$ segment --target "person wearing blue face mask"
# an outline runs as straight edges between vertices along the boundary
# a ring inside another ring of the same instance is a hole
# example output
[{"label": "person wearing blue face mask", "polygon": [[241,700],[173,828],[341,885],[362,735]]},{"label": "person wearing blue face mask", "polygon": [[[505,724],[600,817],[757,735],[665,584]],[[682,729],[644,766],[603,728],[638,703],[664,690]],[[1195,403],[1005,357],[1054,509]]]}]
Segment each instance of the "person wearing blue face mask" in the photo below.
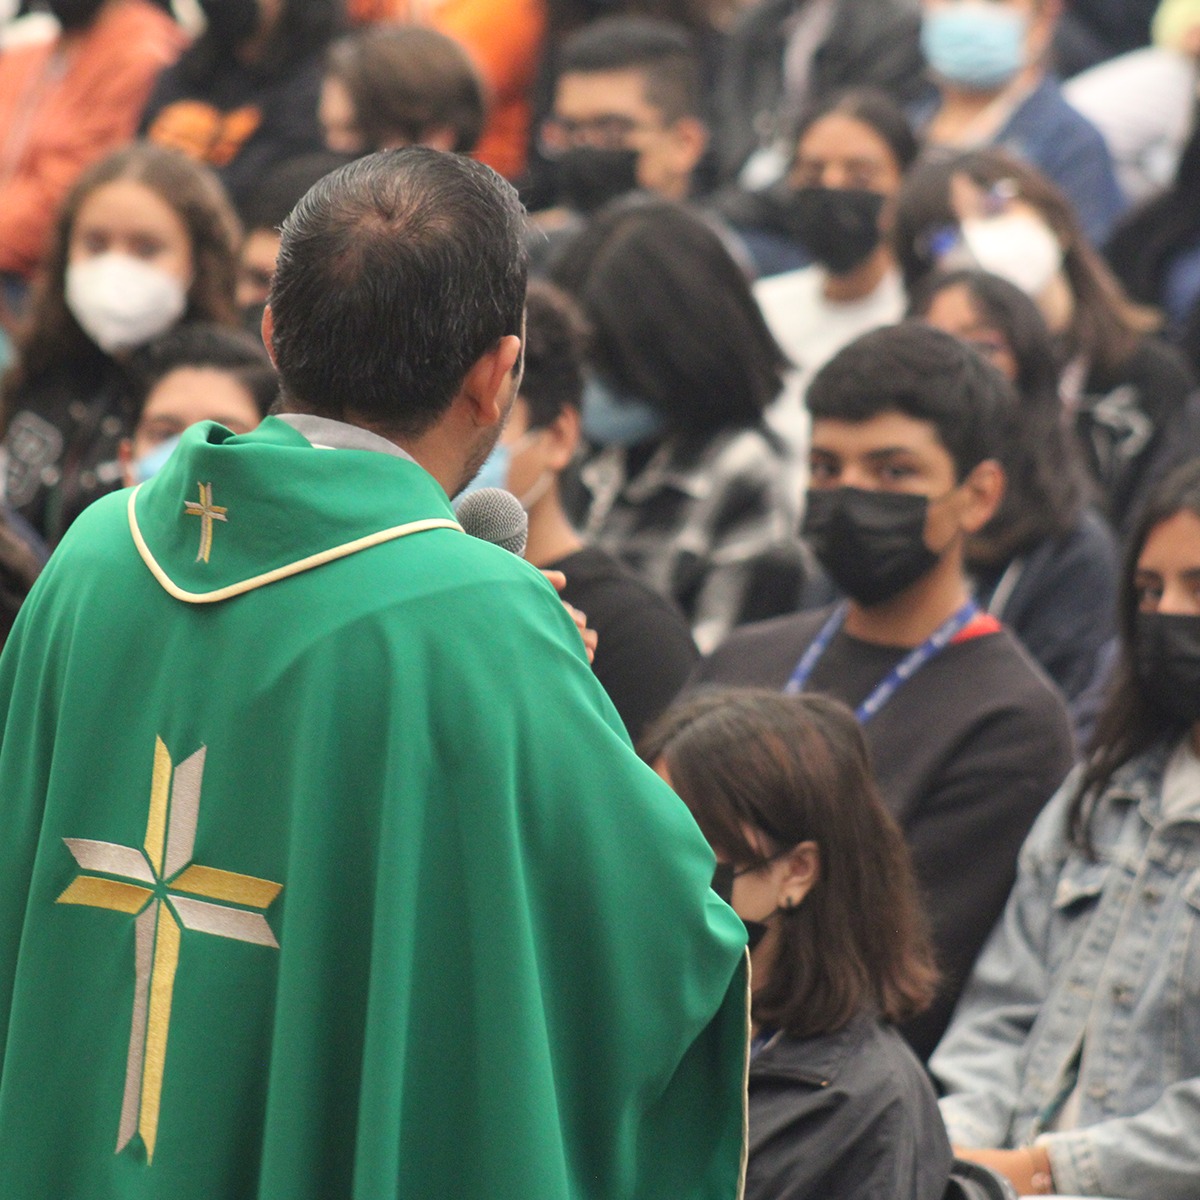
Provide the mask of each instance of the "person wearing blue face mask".
[{"label": "person wearing blue face mask", "polygon": [[923,127],[927,146],[935,153],[999,146],[1030,162],[1067,194],[1093,244],[1101,245],[1126,206],[1106,144],[1100,132],[1065,100],[1057,80],[1048,72],[1047,59],[1062,6],[1061,0],[922,0],[921,44],[935,93],[914,114]]},{"label": "person wearing blue face mask", "polygon": [[126,487],[146,482],[164,466],[184,430],[199,421],[212,420],[236,433],[246,433],[257,426],[276,397],[278,386],[275,372],[263,350],[249,335],[208,324],[182,326],[149,344],[133,363],[134,389],[133,436],[122,440],[117,454]]},{"label": "person wearing blue face mask", "polygon": [[637,201],[605,211],[562,253],[552,273],[556,281],[579,300],[591,327],[590,378],[583,392],[582,428],[591,448],[581,468],[582,489],[569,509],[587,540],[617,556],[650,587],[679,604],[702,651],[710,649],[737,623],[793,610],[818,571],[796,537],[802,483],[801,446],[787,443],[764,423],[763,412],[780,395],[786,358],[770,334],[743,274],[711,227],[692,211],[664,202]]}]

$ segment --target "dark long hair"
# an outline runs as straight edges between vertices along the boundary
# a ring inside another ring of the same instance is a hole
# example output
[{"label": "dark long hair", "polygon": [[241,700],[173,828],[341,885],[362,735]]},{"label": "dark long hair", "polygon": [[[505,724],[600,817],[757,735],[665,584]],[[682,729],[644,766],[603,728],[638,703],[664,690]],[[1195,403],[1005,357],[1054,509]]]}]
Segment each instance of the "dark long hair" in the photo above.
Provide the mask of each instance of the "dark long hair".
[{"label": "dark long hair", "polygon": [[[672,707],[653,727],[639,747],[646,760],[664,762],[674,788],[688,806],[713,848],[737,867],[765,867],[772,856],[810,839],[818,845],[820,874],[800,906],[780,912],[780,948],[769,977],[754,991],[753,1008],[757,1021],[801,1038],[835,1032],[861,1011],[873,1011],[894,1022],[907,1019],[926,1008],[933,998],[937,976],[908,851],[898,826],[883,805],[872,776],[867,749],[854,715],[838,701],[812,694],[789,696],[767,691],[730,689],[703,692]],[[746,829],[757,831],[766,847],[751,842]]]},{"label": "dark long hair", "polygon": [[1141,303],[1160,305],[1166,272],[1175,253],[1192,247],[1200,237],[1200,149],[1200,126],[1198,122],[1182,152],[1174,180],[1165,192],[1149,200],[1123,219],[1106,245],[1106,255],[1114,270],[1132,296]]},{"label": "dark long hair", "polygon": [[599,372],[657,409],[674,430],[689,430],[702,434],[754,424],[781,389],[785,358],[767,327],[745,277],[713,229],[699,216],[679,205],[637,199],[602,213],[570,243],[551,269],[551,278],[579,302],[593,330],[592,358]]},{"label": "dark long hair", "polygon": [[1110,268],[1088,242],[1069,199],[1035,168],[1000,149],[988,149],[965,153],[948,160],[922,164],[911,170],[897,198],[892,244],[909,292],[937,267],[936,239],[941,230],[958,225],[951,198],[951,180],[961,174],[985,190],[1007,182],[1014,186],[1018,197],[1037,209],[1063,248],[1063,270],[1073,296],[1074,312],[1063,338],[1061,357],[1065,362],[1083,352],[1094,366],[1107,373],[1119,369],[1135,352],[1142,337],[1160,325],[1157,315],[1130,302]]},{"label": "dark long hair", "polygon": [[1180,736],[1186,727],[1155,703],[1138,684],[1134,660],[1135,628],[1139,602],[1135,584],[1138,560],[1151,533],[1159,525],[1182,511],[1200,516],[1200,459],[1195,459],[1172,472],[1152,494],[1141,513],[1130,540],[1122,574],[1119,600],[1120,654],[1106,704],[1099,716],[1088,756],[1069,809],[1068,828],[1072,842],[1086,851],[1091,852],[1090,822],[1100,796],[1120,767],[1160,742]]},{"label": "dark long hair", "polygon": [[926,317],[938,295],[951,288],[963,288],[981,317],[1001,334],[1016,363],[1017,375],[1013,383],[1019,401],[1006,430],[1006,446],[1002,458],[1009,479],[1006,494],[996,514],[968,550],[968,557],[978,563],[1004,562],[1047,538],[1062,537],[1074,528],[1083,506],[1087,486],[1080,453],[1067,424],[1059,394],[1058,369],[1052,339],[1035,303],[1016,286],[991,274],[975,270],[960,270],[926,277],[913,292],[909,316]]},{"label": "dark long hair", "polygon": [[119,180],[135,181],[154,192],[177,214],[188,232],[193,262],[193,279],[183,320],[205,320],[232,327],[239,323],[234,299],[237,251],[240,238],[239,223],[217,178],[209,170],[178,152],[140,141],[108,156],[83,173],[59,210],[51,244],[35,289],[28,318],[17,340],[17,361],[4,380],[3,395],[7,410],[9,400],[50,374],[61,373],[73,379],[89,380],[104,371],[111,360],[87,335],[65,305],[65,280],[70,243],[77,215],[87,198],[100,187]]}]

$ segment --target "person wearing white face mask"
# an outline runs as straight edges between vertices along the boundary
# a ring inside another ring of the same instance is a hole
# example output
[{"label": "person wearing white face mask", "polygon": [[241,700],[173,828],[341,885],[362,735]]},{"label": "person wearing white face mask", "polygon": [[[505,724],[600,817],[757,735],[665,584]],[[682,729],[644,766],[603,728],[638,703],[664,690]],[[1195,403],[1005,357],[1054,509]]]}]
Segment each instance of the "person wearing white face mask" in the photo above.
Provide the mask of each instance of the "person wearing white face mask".
[{"label": "person wearing white face mask", "polygon": [[1097,486],[1105,515],[1119,531],[1126,529],[1147,491],[1172,466],[1200,452],[1200,443],[1189,400],[1194,384],[1182,356],[1155,335],[1161,323],[1156,313],[1132,303],[1087,239],[1067,198],[1031,165],[992,148],[920,166],[909,175],[897,199],[894,232],[896,254],[909,295],[934,271],[976,267],[1010,280],[1034,299],[1056,341],[1062,398]]},{"label": "person wearing white face mask", "polygon": [[3,382],[8,501],[53,545],[86,504],[122,481],[116,447],[127,430],[130,389],[129,362],[134,351],[182,321],[205,320],[235,327],[234,282],[238,232],[236,219],[216,179],[177,153],[140,143],[105,159],[83,175],[61,210],[43,279],[33,301],[29,325],[17,344],[18,360]]},{"label": "person wearing white face mask", "polygon": [[1033,164],[1071,198],[1088,237],[1099,246],[1126,206],[1105,141],[1096,128],[1067,103],[1056,80],[1047,73],[1046,61],[1063,0],[923,0],[921,43],[935,93],[916,115],[931,155],[999,145]]},{"label": "person wearing white face mask", "polygon": [[699,656],[685,621],[673,603],[653,591],[607,552],[586,543],[567,517],[560,493],[560,478],[570,465],[580,442],[580,408],[585,385],[582,361],[583,321],[571,299],[550,285],[536,281],[528,285],[524,376],[505,432],[467,491],[486,486],[504,487],[519,498],[530,516],[525,558],[539,569],[566,577],[559,594],[566,603],[587,614],[589,626],[599,635],[592,666],[634,740],[674,699],[690,675]]}]

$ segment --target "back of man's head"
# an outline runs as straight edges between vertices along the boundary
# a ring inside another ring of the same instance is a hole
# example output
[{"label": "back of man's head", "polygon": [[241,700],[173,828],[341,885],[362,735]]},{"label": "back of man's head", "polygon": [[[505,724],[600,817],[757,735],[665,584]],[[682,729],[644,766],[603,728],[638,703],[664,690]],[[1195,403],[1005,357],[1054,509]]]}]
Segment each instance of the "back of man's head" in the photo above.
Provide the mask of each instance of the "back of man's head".
[{"label": "back of man's head", "polygon": [[558,77],[574,73],[586,74],[634,71],[642,75],[646,101],[661,112],[664,124],[671,124],[683,118],[700,116],[702,107],[700,68],[697,54],[687,29],[668,21],[647,17],[610,17],[589,24],[565,42],[558,62]]},{"label": "back of man's head", "polygon": [[530,429],[543,428],[552,424],[566,408],[580,409],[583,387],[583,366],[586,335],[585,319],[573,300],[550,282],[536,280],[530,283],[527,297],[524,372],[520,395],[528,407]]},{"label": "back of man's head", "polygon": [[473,364],[505,335],[520,335],[526,283],[523,210],[514,189],[491,169],[459,156],[418,147],[367,156],[322,179],[305,195],[283,226],[281,248],[269,302],[273,318],[273,349],[285,396],[292,407],[370,426],[390,436],[418,437],[436,423],[449,407]]},{"label": "back of man's head", "polygon": [[813,420],[832,420],[859,424],[889,412],[929,423],[952,459],[960,482],[981,461],[997,457],[1004,443],[1005,419],[1015,401],[1010,386],[999,371],[959,339],[916,320],[871,331],[846,346],[818,372],[807,391],[806,404]]}]

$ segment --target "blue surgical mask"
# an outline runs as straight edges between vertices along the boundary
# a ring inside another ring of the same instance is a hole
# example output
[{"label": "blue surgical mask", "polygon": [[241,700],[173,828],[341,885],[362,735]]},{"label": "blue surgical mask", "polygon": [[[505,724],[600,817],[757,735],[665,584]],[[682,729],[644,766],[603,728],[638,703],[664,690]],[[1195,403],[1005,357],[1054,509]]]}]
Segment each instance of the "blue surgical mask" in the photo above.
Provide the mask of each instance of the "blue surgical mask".
[{"label": "blue surgical mask", "polygon": [[614,388],[598,377],[591,376],[585,381],[582,398],[581,425],[583,434],[589,441],[602,446],[632,446],[656,438],[664,432],[666,424],[658,410],[649,404]]},{"label": "blue surgical mask", "polygon": [[131,466],[131,472],[135,483],[144,483],[158,473],[165,464],[180,441],[180,437],[176,435],[159,443],[142,456],[134,461]]},{"label": "blue surgical mask", "polygon": [[922,19],[921,46],[928,65],[935,73],[950,82],[969,89],[990,91],[1006,85],[1025,65],[1024,42],[1028,22],[1026,14],[1016,9],[985,0],[962,0],[926,13]]}]

